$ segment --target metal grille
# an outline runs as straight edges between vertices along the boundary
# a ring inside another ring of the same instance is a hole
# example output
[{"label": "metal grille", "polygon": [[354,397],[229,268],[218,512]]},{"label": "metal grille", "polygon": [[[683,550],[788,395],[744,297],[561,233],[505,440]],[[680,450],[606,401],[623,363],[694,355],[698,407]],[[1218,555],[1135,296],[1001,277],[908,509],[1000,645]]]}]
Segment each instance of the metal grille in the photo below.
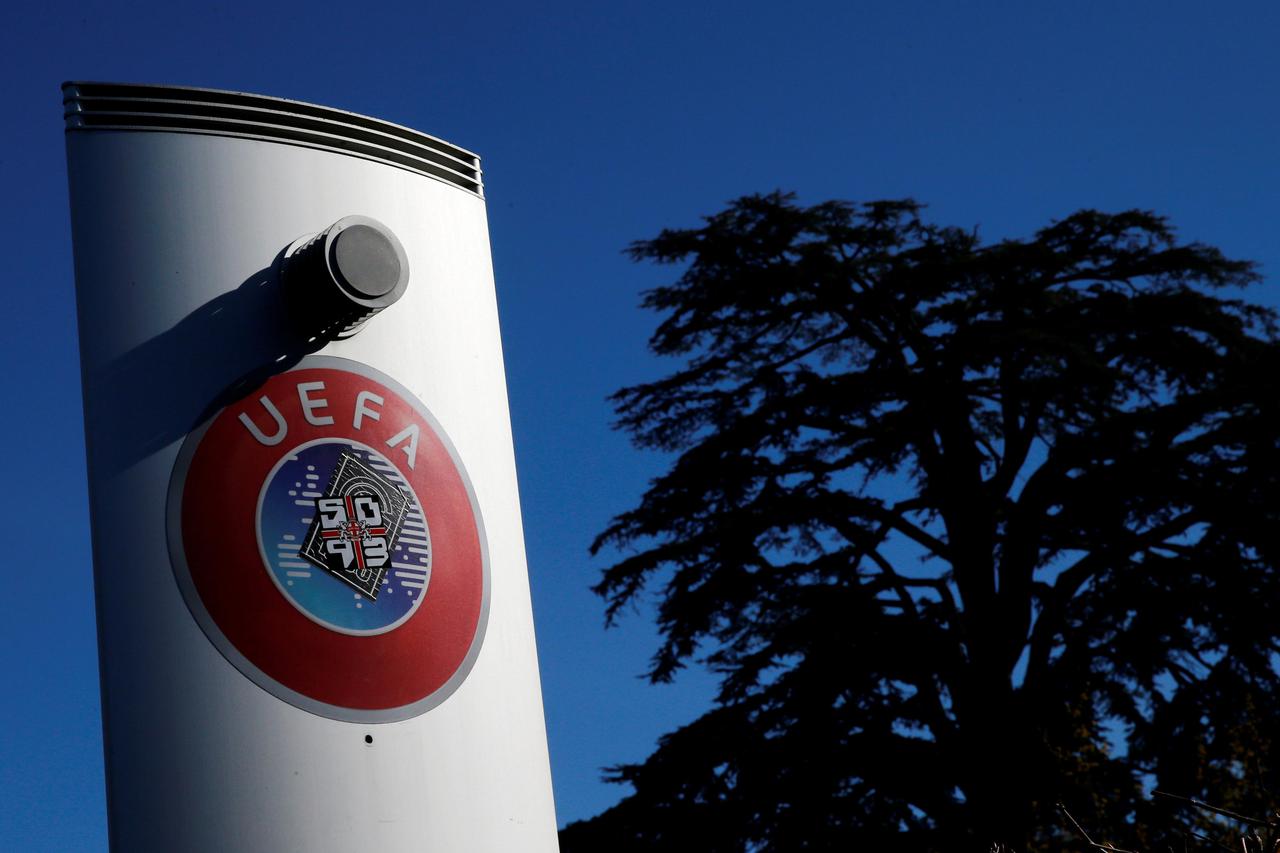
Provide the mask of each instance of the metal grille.
[{"label": "metal grille", "polygon": [[63,85],[65,119],[67,131],[118,130],[185,132],[271,140],[329,150],[377,161],[442,180],[483,197],[479,156],[430,136],[395,124],[347,112],[300,102],[257,95],[183,87],[85,82],[70,82]]}]

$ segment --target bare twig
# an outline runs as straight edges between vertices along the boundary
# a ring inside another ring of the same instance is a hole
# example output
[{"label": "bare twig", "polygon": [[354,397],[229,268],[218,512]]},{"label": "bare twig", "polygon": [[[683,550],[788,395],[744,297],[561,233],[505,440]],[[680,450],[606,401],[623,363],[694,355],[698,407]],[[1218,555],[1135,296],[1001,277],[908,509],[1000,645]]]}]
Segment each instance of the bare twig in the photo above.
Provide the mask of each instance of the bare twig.
[{"label": "bare twig", "polygon": [[[1193,830],[1188,829],[1184,832],[1198,839],[1209,843],[1221,848],[1229,853],[1233,853],[1232,849],[1221,842]],[[1184,848],[1185,850],[1185,841]]]},{"label": "bare twig", "polygon": [[1136,853],[1136,851],[1131,851],[1116,847],[1108,843],[1099,842],[1095,842],[1069,812],[1062,803],[1058,803],[1058,807],[1067,817],[1075,827],[1078,832],[1086,841],[1092,847],[1112,853]]},{"label": "bare twig", "polygon": [[1183,797],[1158,790],[1154,790],[1153,795],[1167,798],[1191,805],[1191,806],[1213,812],[1249,825],[1270,828],[1276,827],[1275,823],[1256,819],[1191,798]]}]

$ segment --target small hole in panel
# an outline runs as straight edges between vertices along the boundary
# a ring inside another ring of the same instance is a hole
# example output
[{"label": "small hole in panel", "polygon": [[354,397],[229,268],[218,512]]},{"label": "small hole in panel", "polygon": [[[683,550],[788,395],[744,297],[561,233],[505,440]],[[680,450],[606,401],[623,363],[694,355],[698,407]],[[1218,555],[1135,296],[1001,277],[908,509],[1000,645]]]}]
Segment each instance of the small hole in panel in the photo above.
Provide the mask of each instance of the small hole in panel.
[{"label": "small hole in panel", "polygon": [[373,742],[373,738],[371,734],[365,734],[364,739],[365,743],[371,745]]}]

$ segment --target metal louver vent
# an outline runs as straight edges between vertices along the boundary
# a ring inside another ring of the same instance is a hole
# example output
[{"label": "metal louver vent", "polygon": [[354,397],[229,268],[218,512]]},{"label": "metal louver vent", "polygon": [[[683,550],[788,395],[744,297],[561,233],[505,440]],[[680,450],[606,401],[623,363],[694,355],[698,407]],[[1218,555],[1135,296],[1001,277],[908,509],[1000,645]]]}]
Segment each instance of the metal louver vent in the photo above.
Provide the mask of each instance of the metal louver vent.
[{"label": "metal louver vent", "polygon": [[266,96],[184,87],[84,82],[70,82],[63,85],[64,114],[67,131],[116,130],[183,132],[271,140],[333,151],[380,162],[442,180],[482,197],[483,187],[478,156],[430,136],[391,123],[335,109]]}]

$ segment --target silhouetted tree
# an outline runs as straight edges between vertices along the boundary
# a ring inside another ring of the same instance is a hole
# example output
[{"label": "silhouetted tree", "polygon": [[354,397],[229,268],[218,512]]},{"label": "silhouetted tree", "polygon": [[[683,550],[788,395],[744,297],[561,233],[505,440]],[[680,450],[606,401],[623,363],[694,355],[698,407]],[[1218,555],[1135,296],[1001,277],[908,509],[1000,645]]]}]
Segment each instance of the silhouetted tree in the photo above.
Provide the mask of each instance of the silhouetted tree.
[{"label": "silhouetted tree", "polygon": [[648,760],[609,771],[635,789],[618,806],[562,832],[563,851],[985,850],[998,840],[1017,850],[1063,847],[1071,836],[1055,808],[1061,801],[1099,837],[1118,845],[1157,843],[1164,821],[1144,794],[1151,785],[1253,813],[1270,813],[1277,766],[1270,731],[1280,717],[1280,683],[1273,663],[1280,641],[1279,359],[1271,311],[1227,295],[1258,280],[1253,266],[1203,244],[1179,243],[1165,219],[1150,213],[1081,211],[1024,239],[985,244],[974,231],[928,224],[913,201],[803,205],[777,194],[741,198],[694,230],[670,230],[630,248],[634,259],[685,265],[677,282],[648,291],[642,305],[663,315],[649,346],[683,365],[669,376],[616,393],[619,422],[639,446],[669,452],[673,461],[633,509],[617,516],[592,547],[618,555],[597,588],[611,620],[652,592],[662,636],[649,676],[663,682],[692,661],[707,664],[722,677],[715,707],[665,738]]}]

